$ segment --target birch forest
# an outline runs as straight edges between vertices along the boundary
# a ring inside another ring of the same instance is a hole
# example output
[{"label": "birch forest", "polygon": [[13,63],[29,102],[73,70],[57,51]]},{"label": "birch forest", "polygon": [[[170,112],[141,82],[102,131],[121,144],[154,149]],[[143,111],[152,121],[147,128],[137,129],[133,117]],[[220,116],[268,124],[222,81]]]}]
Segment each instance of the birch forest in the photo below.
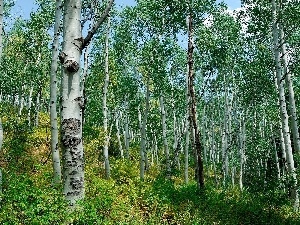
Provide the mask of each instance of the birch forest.
[{"label": "birch forest", "polygon": [[[300,225],[299,191],[300,183],[300,139],[299,135],[300,101],[300,6],[299,0],[244,0],[240,1],[194,0],[35,0],[28,17],[16,16],[17,0],[0,0],[0,225],[65,224],[163,224],[182,225],[186,224],[215,225]],[[240,6],[234,10],[229,6],[230,2],[238,2]]]}]

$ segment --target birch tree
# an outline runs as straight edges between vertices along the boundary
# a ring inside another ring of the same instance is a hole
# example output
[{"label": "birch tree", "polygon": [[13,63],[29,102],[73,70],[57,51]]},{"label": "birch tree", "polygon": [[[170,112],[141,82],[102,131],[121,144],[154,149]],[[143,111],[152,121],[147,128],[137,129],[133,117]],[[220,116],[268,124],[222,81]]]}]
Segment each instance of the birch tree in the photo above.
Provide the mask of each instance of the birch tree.
[{"label": "birch tree", "polygon": [[105,135],[104,146],[103,150],[104,160],[105,171],[105,175],[107,179],[110,177],[110,168],[108,155],[109,139],[110,139],[108,131],[108,114],[107,99],[109,80],[109,45],[110,25],[110,17],[108,16],[107,26],[107,30],[105,42],[105,75],[103,91],[103,120],[104,127],[103,125]]},{"label": "birch tree", "polygon": [[50,76],[50,111],[51,133],[51,141],[52,161],[54,177],[53,181],[55,185],[61,181],[61,170],[59,150],[58,143],[58,137],[57,114],[57,75],[56,77],[58,66],[58,58],[59,52],[58,48],[59,44],[59,32],[60,24],[62,13],[62,0],[57,0],[56,3],[55,21],[54,30],[54,38],[52,48],[52,56]]},{"label": "birch tree", "polygon": [[294,206],[295,210],[298,210],[299,204],[299,198],[297,188],[297,178],[294,164],[294,160],[292,152],[291,142],[290,135],[288,119],[285,96],[284,83],[282,79],[282,73],[280,61],[281,61],[280,50],[280,44],[278,28],[278,14],[276,0],[272,0],[272,16],[273,24],[272,30],[274,50],[274,56],[276,67],[275,66],[276,73],[276,77],[278,92],[280,103],[280,108],[282,127],[285,145],[286,149],[287,161],[289,173],[291,177],[291,196],[294,202]]},{"label": "birch tree", "polygon": [[62,82],[61,86],[62,92],[61,119],[61,138],[63,154],[63,168],[64,194],[70,205],[74,205],[76,201],[84,197],[84,161],[83,154],[82,131],[82,109],[84,105],[83,96],[81,96],[80,85],[80,59],[82,51],[90,42],[93,36],[99,27],[108,15],[110,9],[114,1],[110,0],[104,12],[91,28],[86,37],[82,39],[81,20],[81,0],[65,0],[64,5],[63,30],[63,40],[62,51],[59,57],[62,64]]},{"label": "birch tree", "polygon": [[[2,60],[2,38],[3,22],[3,0],[0,0],[0,64]],[[3,135],[2,120],[0,116],[0,153],[1,151],[1,150],[3,142]],[[0,195],[2,192],[2,168],[0,168]]]}]

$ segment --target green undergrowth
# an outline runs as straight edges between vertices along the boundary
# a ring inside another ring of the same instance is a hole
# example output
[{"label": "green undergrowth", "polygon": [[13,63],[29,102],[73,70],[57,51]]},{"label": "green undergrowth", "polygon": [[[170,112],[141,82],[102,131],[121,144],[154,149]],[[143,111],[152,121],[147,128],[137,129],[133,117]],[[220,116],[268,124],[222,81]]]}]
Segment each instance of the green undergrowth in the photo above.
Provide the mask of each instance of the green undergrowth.
[{"label": "green undergrowth", "polygon": [[[119,159],[114,157],[110,157],[111,169],[111,180],[104,179],[104,171],[101,156],[101,142],[85,139],[85,197],[75,209],[70,209],[64,200],[61,186],[52,187],[52,170],[49,143],[50,132],[47,128],[49,121],[48,117],[41,116],[39,129],[27,129],[26,122],[22,121],[13,123],[11,118],[3,118],[6,138],[3,149],[0,155],[0,164],[3,174],[3,192],[0,196],[0,223],[9,225],[22,224],[32,225],[37,224],[71,224],[75,225],[92,224],[186,224],[231,225],[263,225],[268,224],[281,225],[285,224],[300,225],[300,213],[294,213],[291,203],[287,201],[287,197],[275,191],[267,191],[254,193],[247,190],[241,193],[237,187],[222,188],[215,185],[211,173],[206,173],[206,186],[204,190],[199,191],[193,179],[193,170],[190,168],[190,181],[188,185],[184,185],[182,172],[175,172],[171,180],[166,180],[162,169],[154,165],[147,171],[145,181],[139,181],[138,147],[130,149],[131,154],[131,160]],[[95,136],[100,137],[102,131],[96,131]]]},{"label": "green undergrowth", "polygon": [[300,215],[292,211],[292,207],[278,193],[254,194],[246,191],[242,193],[237,188],[229,188],[225,190],[215,187],[208,181],[205,190],[198,191],[195,184],[192,180],[188,185],[184,185],[181,179],[175,178],[167,181],[155,166],[151,168],[143,182],[139,180],[138,164],[124,160],[112,160],[112,178],[107,180],[102,177],[104,168],[86,165],[86,195],[84,200],[79,203],[77,208],[69,211],[61,193],[61,187],[54,188],[51,184],[51,164],[37,166],[35,171],[20,172],[4,170],[4,189],[0,199],[0,224],[221,224],[226,224],[230,225],[239,224],[289,224],[293,225],[300,224]]}]

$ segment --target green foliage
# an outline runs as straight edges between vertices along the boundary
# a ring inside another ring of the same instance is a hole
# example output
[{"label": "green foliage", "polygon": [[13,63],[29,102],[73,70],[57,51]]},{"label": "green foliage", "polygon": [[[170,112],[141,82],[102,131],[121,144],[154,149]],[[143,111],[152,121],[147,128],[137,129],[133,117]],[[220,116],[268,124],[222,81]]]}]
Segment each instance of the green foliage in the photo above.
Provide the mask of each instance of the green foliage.
[{"label": "green foliage", "polygon": [[65,212],[67,205],[64,201],[60,189],[56,190],[50,185],[52,177],[51,176],[52,174],[48,172],[42,167],[44,175],[40,170],[32,174],[18,174],[11,171],[4,170],[4,182],[3,195],[0,196],[0,202],[1,206],[0,213],[0,224],[63,224],[66,215]]},{"label": "green foliage", "polygon": [[68,209],[61,193],[60,187],[54,188],[50,184],[52,179],[51,164],[37,165],[35,172],[20,173],[4,170],[4,188],[3,193],[0,197],[0,224],[133,224],[242,224],[298,224],[300,220],[300,213],[293,213],[291,205],[282,194],[275,191],[270,191],[265,194],[251,193],[246,190],[242,193],[235,187],[231,189],[216,188],[208,177],[206,188],[199,192],[195,182],[184,185],[182,179],[173,177],[172,180],[166,180],[156,167],[151,167],[144,182],[139,181],[139,166],[137,162],[120,159],[111,161],[112,169],[112,178],[108,180],[104,179],[103,169],[90,164],[86,168],[86,196],[75,209]]}]

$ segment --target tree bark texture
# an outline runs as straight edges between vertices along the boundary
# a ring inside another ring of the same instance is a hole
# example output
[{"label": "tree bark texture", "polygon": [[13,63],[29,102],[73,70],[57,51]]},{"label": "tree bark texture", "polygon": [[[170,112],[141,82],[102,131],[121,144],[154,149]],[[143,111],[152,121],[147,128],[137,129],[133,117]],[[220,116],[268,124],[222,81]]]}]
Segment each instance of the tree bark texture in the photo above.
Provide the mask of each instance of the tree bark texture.
[{"label": "tree bark texture", "polygon": [[291,144],[290,133],[286,104],[284,87],[284,83],[282,79],[282,68],[280,62],[281,58],[279,50],[280,44],[278,34],[277,11],[276,0],[272,0],[272,13],[273,25],[272,32],[273,36],[274,54],[275,61],[276,67],[276,76],[278,92],[279,96],[280,108],[281,118],[283,131],[284,141],[286,149],[287,163],[288,167],[288,171],[291,177],[291,196],[294,202],[294,207],[297,211],[299,207],[299,198],[297,188],[297,178],[295,169],[294,165],[294,161]]},{"label": "tree bark texture", "polygon": [[60,22],[62,14],[62,0],[57,0],[56,3],[55,21],[54,30],[54,38],[52,48],[52,56],[50,76],[50,110],[51,132],[51,149],[52,155],[53,177],[53,183],[56,184],[61,181],[61,168],[59,151],[58,142],[58,136],[57,113],[57,76],[56,76],[58,68],[58,64],[57,64],[59,52],[58,50],[59,44],[59,30],[61,22]]},{"label": "tree bark texture", "polygon": [[193,53],[194,49],[193,38],[193,32],[194,34],[193,27],[192,17],[193,16],[189,15],[188,22],[188,64],[189,90],[190,103],[189,105],[190,109],[191,125],[194,130],[195,136],[195,142],[194,146],[195,156],[195,173],[198,186],[200,188],[204,187],[203,163],[201,153],[202,155],[202,146],[200,140],[200,135],[198,130],[196,114],[197,114],[196,109],[196,99],[194,85],[195,74],[194,71],[194,64]]},{"label": "tree bark texture", "polygon": [[104,160],[105,171],[105,175],[107,179],[110,177],[110,172],[109,155],[108,151],[109,143],[109,139],[110,139],[108,131],[108,116],[107,99],[109,80],[109,44],[110,24],[110,17],[108,17],[107,28],[106,38],[105,43],[105,77],[103,91],[103,106],[104,130],[105,136],[103,152]]},{"label": "tree bark texture", "polygon": [[82,118],[81,111],[83,104],[80,88],[80,62],[82,41],[81,26],[80,20],[81,18],[81,0],[64,0],[63,41],[62,51],[60,55],[60,60],[62,64],[62,94],[61,117],[61,139],[63,154],[63,169],[64,191],[64,195],[71,205],[75,204],[77,200],[84,198],[84,163],[82,137]]}]

